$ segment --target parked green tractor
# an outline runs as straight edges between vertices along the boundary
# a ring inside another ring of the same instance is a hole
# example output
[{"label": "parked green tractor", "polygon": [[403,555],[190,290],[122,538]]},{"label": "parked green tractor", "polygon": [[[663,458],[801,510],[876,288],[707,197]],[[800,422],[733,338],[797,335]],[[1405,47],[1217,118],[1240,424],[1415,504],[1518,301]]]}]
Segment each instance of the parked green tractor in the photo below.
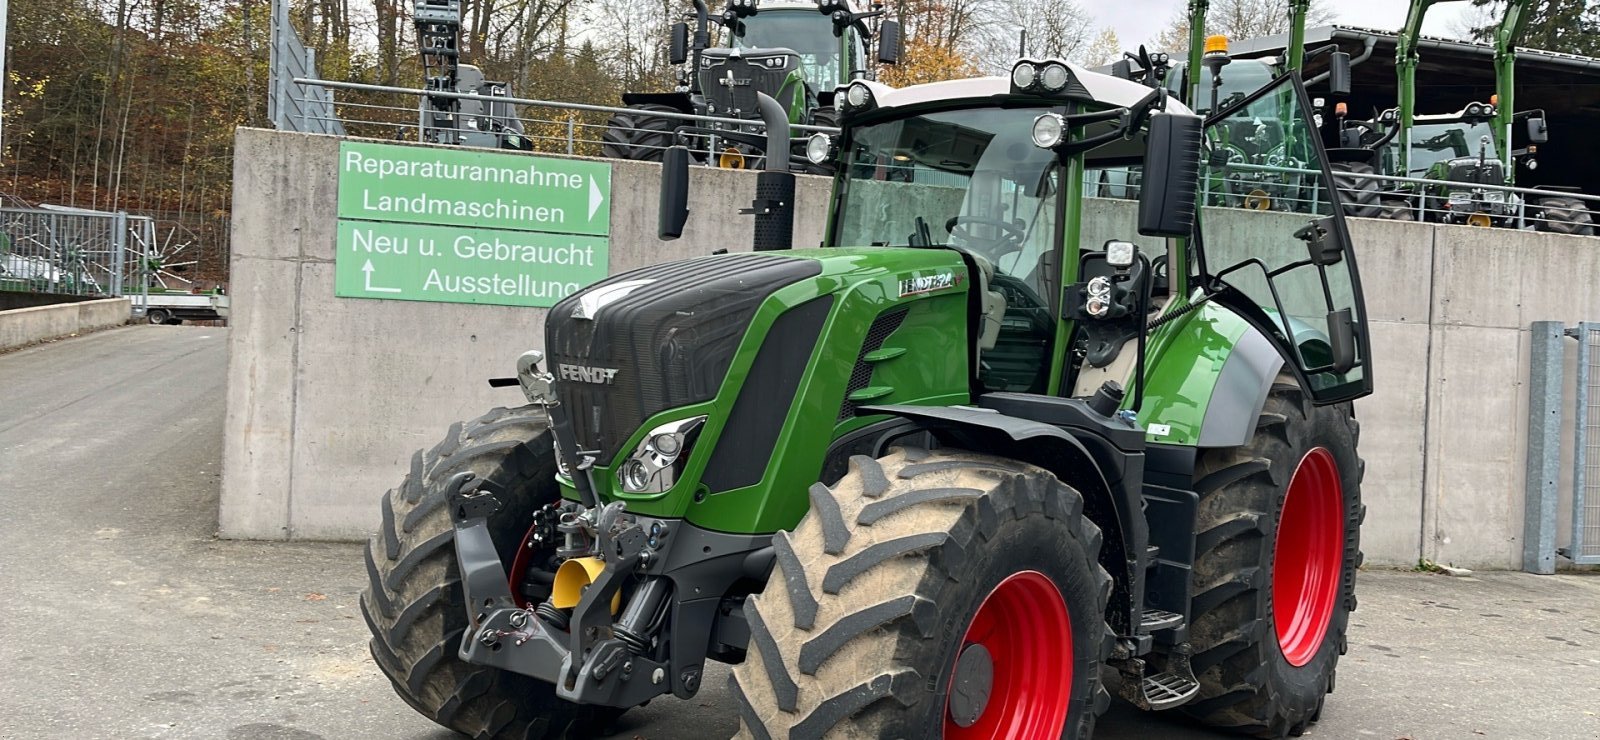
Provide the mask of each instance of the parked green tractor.
[{"label": "parked green tractor", "polygon": [[[794,174],[770,161],[756,182],[756,251],[664,263],[615,275],[559,302],[546,316],[543,350],[522,354],[515,379],[529,403],[454,426],[381,501],[382,524],[365,552],[372,583],[362,597],[376,662],[408,704],[442,725],[475,737],[586,736],[616,714],[667,694],[687,699],[701,691],[709,660],[732,664],[730,705],[744,738],[1088,738],[1111,696],[1101,668],[1120,672],[1119,695],[1144,710],[1179,710],[1207,724],[1272,738],[1299,733],[1318,718],[1346,645],[1364,512],[1353,400],[1372,392],[1368,329],[1355,257],[1298,75],[1285,75],[1206,121],[1155,88],[1052,60],[1021,60],[1008,76],[893,88],[861,79],[839,89],[841,133],[810,137],[806,156],[837,167],[823,248],[792,249]],[[1302,212],[1261,212],[1197,204],[1222,125],[1270,114],[1310,144]],[[661,235],[674,238],[684,229],[690,154],[672,147],[663,166]],[[1087,197],[1094,170],[1135,165],[1146,174],[1137,202]],[[761,95],[769,152],[790,149],[785,106]]]},{"label": "parked green tractor", "polygon": [[[858,79],[872,79],[876,65],[868,56],[869,45],[876,38],[875,63],[897,64],[900,54],[899,22],[885,19],[881,4],[858,12],[848,0],[731,0],[721,15],[711,15],[703,0],[695,0],[695,25],[692,33],[687,21],[673,25],[669,61],[681,68],[679,90],[665,93],[625,93],[622,100],[631,112],[612,115],[604,135],[602,154],[611,158],[660,161],[666,148],[687,137],[703,163],[726,168],[759,168],[766,151],[755,94],[764,93],[784,105],[790,123],[830,127],[838,125],[832,93],[837,86]],[[685,120],[674,113],[749,120],[750,125]],[[720,28],[724,45],[710,49],[714,26]]]},{"label": "parked green tractor", "polygon": [[[1342,110],[1337,113],[1339,146],[1329,152],[1340,186],[1345,190],[1350,215],[1415,221],[1419,214],[1432,221],[1479,226],[1520,227],[1527,222],[1540,231],[1593,236],[1593,217],[1581,199],[1560,195],[1545,196],[1526,204],[1523,195],[1499,188],[1515,185],[1519,169],[1532,170],[1537,167],[1536,148],[1548,140],[1548,127],[1543,110],[1515,110],[1515,48],[1524,31],[1530,10],[1528,0],[1513,0],[1505,4],[1505,14],[1494,32],[1496,92],[1488,101],[1470,103],[1454,113],[1427,115],[1415,114],[1416,79],[1422,22],[1431,5],[1450,0],[1412,0],[1404,26],[1397,36],[1398,107],[1378,113],[1376,120],[1348,120]],[[1428,180],[1424,185],[1386,181],[1374,175],[1402,176]]]}]

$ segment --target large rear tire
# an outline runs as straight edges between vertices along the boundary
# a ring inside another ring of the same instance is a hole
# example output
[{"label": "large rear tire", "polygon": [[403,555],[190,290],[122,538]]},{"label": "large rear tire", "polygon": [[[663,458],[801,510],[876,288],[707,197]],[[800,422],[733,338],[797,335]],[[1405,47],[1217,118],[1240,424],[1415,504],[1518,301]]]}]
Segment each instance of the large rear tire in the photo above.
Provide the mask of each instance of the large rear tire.
[{"label": "large rear tire", "polygon": [[1549,197],[1540,199],[1539,205],[1542,211],[1542,219],[1535,224],[1537,230],[1553,233],[1586,236],[1595,236],[1593,216],[1583,201],[1574,198],[1558,197]]},{"label": "large rear tire", "polygon": [[1363,162],[1335,162],[1330,165],[1334,184],[1338,188],[1346,215],[1352,217],[1381,218],[1383,208],[1380,199],[1381,186],[1379,181],[1372,176],[1377,172],[1370,164]]},{"label": "large rear tire", "polygon": [[1110,702],[1098,674],[1114,640],[1104,618],[1112,580],[1097,562],[1102,533],[1083,513],[1082,496],[1044,470],[1008,460],[964,452],[905,449],[881,459],[853,457],[847,474],[834,487],[812,486],[811,509],[793,533],[779,532],[774,541],[777,565],[765,590],[744,605],[752,640],[745,662],[734,669],[732,681],[741,721],[740,737],[810,739],[820,737],[1078,739],[1090,737],[1097,716]]},{"label": "large rear tire", "polygon": [[613,114],[608,121],[602,141],[602,156],[618,159],[659,162],[663,159],[665,149],[673,145],[674,133],[680,120],[651,114],[663,112],[680,113],[677,109],[664,105],[647,103],[628,106],[630,112]]},{"label": "large rear tire", "polygon": [[1204,723],[1269,738],[1299,734],[1320,716],[1325,695],[1334,691],[1336,662],[1345,651],[1348,613],[1355,609],[1354,578],[1360,562],[1359,527],[1365,512],[1359,495],[1364,465],[1356,454],[1359,429],[1348,404],[1315,408],[1291,376],[1279,376],[1258,419],[1255,435],[1246,446],[1203,451],[1196,470],[1199,505],[1191,632],[1194,654],[1192,665],[1201,687],[1198,697],[1181,709]]},{"label": "large rear tire", "polygon": [[527,676],[461,661],[458,652],[467,621],[448,510],[446,484],[456,473],[471,472],[504,490],[503,508],[487,521],[505,566],[509,568],[536,509],[559,498],[552,443],[544,411],[531,407],[496,409],[474,421],[452,425],[445,439],[430,450],[414,454],[409,475],[382,499],[382,526],[368,543],[365,552],[369,583],[359,600],[372,636],[370,653],[402,699],[436,723],[474,738],[560,738],[566,731],[593,732],[621,713],[618,709],[579,706],[558,698],[552,685]]}]

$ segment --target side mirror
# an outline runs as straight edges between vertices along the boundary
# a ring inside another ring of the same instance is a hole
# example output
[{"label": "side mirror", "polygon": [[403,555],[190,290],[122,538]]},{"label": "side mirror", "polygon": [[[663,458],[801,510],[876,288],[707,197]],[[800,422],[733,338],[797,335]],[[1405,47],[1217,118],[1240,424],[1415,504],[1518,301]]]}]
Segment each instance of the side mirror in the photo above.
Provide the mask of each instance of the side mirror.
[{"label": "side mirror", "polygon": [[1337,97],[1348,96],[1352,91],[1351,70],[1351,57],[1347,52],[1336,51],[1331,54],[1329,65],[1329,76],[1328,81],[1330,95]]},{"label": "side mirror", "polygon": [[893,20],[883,20],[879,26],[878,33],[877,58],[880,63],[892,65],[899,63],[902,45],[901,29],[900,22]]},{"label": "side mirror", "polygon": [[1139,198],[1138,231],[1143,236],[1185,238],[1190,236],[1194,225],[1199,185],[1200,156],[1203,138],[1203,118],[1190,114],[1160,112],[1150,115],[1143,180]]},{"label": "side mirror", "polygon": [[663,154],[658,216],[658,240],[672,240],[680,237],[686,224],[689,213],[687,205],[689,172],[689,149],[682,145],[667,147]]},{"label": "side mirror", "polygon": [[1356,347],[1354,323],[1351,309],[1347,308],[1331,312],[1326,316],[1329,332],[1329,341],[1333,372],[1342,375],[1350,371],[1356,365]]},{"label": "side mirror", "polygon": [[1330,238],[1333,231],[1333,218],[1329,216],[1313,220],[1294,232],[1294,236],[1306,242],[1309,258],[1312,264],[1324,267],[1339,264],[1342,260],[1342,246],[1339,240]]},{"label": "side mirror", "polygon": [[1535,116],[1527,119],[1527,124],[1528,139],[1530,143],[1539,144],[1548,142],[1548,130],[1545,119],[1541,116]]},{"label": "side mirror", "polygon": [[688,61],[689,33],[688,23],[678,22],[672,25],[669,46],[669,63],[675,66],[682,65]]}]

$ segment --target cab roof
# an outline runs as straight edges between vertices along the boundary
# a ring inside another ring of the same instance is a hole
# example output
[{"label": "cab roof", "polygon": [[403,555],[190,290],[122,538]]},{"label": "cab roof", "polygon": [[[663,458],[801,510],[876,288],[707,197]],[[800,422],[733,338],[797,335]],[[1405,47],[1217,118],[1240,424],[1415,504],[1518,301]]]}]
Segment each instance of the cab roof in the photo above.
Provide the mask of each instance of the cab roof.
[{"label": "cab roof", "polygon": [[[911,106],[943,100],[986,98],[1010,93],[1010,77],[1000,76],[985,77],[920,84],[896,89],[875,81],[863,81],[871,87],[877,109]],[[1139,83],[1092,71],[1074,63],[1066,62],[1071,74],[1094,101],[1112,107],[1131,107],[1150,94],[1151,88]],[[1191,112],[1177,97],[1169,97],[1166,103],[1168,112],[1185,113]]]}]

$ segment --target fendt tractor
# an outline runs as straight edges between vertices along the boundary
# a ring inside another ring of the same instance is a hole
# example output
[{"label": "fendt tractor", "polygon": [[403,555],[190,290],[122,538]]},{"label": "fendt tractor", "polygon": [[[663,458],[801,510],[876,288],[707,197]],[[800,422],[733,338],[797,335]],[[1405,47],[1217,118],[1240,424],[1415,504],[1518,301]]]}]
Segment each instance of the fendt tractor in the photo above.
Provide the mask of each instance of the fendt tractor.
[{"label": "fendt tractor", "polygon": [[[630,112],[615,114],[608,122],[601,153],[610,158],[660,161],[666,149],[682,139],[693,140],[697,158],[713,166],[739,169],[760,167],[766,144],[755,94],[767,94],[785,107],[789,123],[833,128],[838,122],[833,98],[836,87],[857,79],[871,79],[878,64],[898,64],[901,40],[899,22],[886,18],[881,2],[863,10],[848,0],[730,0],[721,14],[712,15],[703,0],[694,0],[694,28],[681,21],[672,27],[669,58],[680,70],[678,90],[659,93],[625,93],[622,97]],[[816,175],[832,173],[801,158],[802,168]],[[676,114],[708,116],[724,120],[692,122]],[[720,29],[723,45],[712,49],[713,31]],[[867,54],[873,40],[877,41],[873,58]],[[728,119],[749,120],[749,124],[728,123]]]},{"label": "fendt tractor", "polygon": [[[543,348],[520,355],[514,379],[529,403],[455,425],[382,500],[382,524],[366,550],[371,583],[362,599],[376,661],[405,701],[439,724],[476,737],[588,736],[623,711],[668,694],[689,699],[703,689],[709,660],[732,664],[728,708],[748,738],[1087,738],[1114,693],[1144,710],[1178,710],[1211,725],[1271,738],[1299,733],[1319,717],[1345,643],[1359,553],[1362,468],[1351,401],[1372,391],[1367,325],[1354,254],[1325,163],[1317,158],[1298,214],[1197,205],[1219,125],[1263,115],[1292,123],[1319,154],[1305,88],[1293,72],[1204,120],[1165,91],[1054,60],[1021,60],[1008,75],[896,88],[861,79],[839,89],[841,133],[805,141],[808,158],[838,164],[822,248],[792,249],[794,174],[774,160],[756,177],[754,252],[711,255],[619,273],[562,300],[547,313]],[[674,238],[685,229],[689,152],[676,146],[663,167],[660,235]],[[1146,176],[1138,201],[1085,197],[1093,170],[1141,164]],[[759,96],[770,151],[789,148],[785,106]]]}]

